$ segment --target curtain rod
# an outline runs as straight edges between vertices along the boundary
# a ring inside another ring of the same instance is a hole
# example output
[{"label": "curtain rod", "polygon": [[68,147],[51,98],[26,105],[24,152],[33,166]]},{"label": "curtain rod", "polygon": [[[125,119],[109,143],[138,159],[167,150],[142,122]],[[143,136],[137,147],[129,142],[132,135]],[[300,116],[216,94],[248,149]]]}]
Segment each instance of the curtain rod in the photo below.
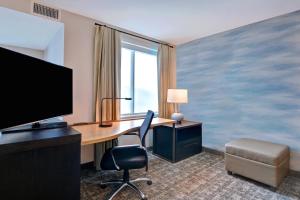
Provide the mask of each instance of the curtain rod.
[{"label": "curtain rod", "polygon": [[138,35],[127,32],[113,28],[108,26],[104,24],[95,23],[95,25],[107,27],[111,29],[119,32],[122,33],[136,37],[146,40],[159,44],[163,44],[168,46],[172,48],[173,48],[175,47],[169,44],[160,42],[146,38]]}]

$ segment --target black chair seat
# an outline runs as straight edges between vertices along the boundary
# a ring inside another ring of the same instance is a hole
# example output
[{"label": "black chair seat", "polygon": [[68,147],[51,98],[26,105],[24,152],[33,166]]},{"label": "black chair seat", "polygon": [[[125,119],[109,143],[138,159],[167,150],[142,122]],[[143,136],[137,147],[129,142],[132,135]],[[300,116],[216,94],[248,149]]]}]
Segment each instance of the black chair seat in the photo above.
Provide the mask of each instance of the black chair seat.
[{"label": "black chair seat", "polygon": [[[146,152],[142,147],[138,146],[129,146],[125,149],[123,145],[123,148],[114,147],[114,149],[110,149],[107,150],[103,156],[101,163],[101,168],[104,170],[117,170],[112,158],[112,155],[114,156],[116,163],[120,168],[119,170],[126,169],[138,169],[143,168],[147,165],[147,161]],[[113,150],[113,155],[112,153],[111,150]]]}]

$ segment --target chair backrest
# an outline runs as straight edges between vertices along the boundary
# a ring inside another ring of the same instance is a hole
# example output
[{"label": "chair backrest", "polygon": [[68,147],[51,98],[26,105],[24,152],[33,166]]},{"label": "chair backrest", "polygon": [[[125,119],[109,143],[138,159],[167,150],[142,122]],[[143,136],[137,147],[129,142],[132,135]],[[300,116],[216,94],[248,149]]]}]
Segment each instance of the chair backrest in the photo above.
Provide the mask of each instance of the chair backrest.
[{"label": "chair backrest", "polygon": [[139,135],[141,142],[142,146],[146,147],[145,146],[145,138],[148,131],[150,127],[152,120],[154,116],[154,112],[150,110],[149,109],[146,115],[146,117],[143,122],[141,126],[139,131]]}]

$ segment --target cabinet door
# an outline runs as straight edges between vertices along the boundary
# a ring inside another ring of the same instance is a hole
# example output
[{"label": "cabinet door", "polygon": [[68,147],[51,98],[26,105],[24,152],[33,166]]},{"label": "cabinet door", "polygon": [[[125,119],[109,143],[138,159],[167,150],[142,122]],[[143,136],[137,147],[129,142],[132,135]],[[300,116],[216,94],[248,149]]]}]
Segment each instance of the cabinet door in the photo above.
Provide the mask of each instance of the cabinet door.
[{"label": "cabinet door", "polygon": [[164,126],[157,126],[159,127],[155,127],[153,133],[153,153],[158,155],[166,159],[171,161],[173,160],[172,157],[173,156],[172,152],[173,144],[172,146],[173,140],[173,128]]},{"label": "cabinet door", "polygon": [[195,127],[190,127],[186,128],[178,129],[176,133],[176,161],[178,161],[199,153],[202,151],[202,130],[201,126],[193,126]]},{"label": "cabinet door", "polygon": [[80,200],[80,142],[73,143],[37,149],[29,151],[20,152],[0,157],[0,191],[1,199],[6,200],[17,200],[21,199],[38,200]]},{"label": "cabinet door", "polygon": [[177,139],[176,137],[177,144],[186,143],[189,141],[194,140],[196,138],[197,138],[201,137],[202,133],[202,129],[201,126],[194,126],[192,127],[188,127],[179,129],[175,129],[177,130]]}]

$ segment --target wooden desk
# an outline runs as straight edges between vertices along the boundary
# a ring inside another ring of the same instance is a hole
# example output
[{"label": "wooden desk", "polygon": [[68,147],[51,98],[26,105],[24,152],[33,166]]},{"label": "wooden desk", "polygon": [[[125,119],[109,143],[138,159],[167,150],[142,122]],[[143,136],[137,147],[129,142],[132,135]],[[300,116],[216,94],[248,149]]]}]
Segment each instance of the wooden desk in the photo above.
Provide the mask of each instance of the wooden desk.
[{"label": "wooden desk", "polygon": [[[140,120],[133,120],[114,122],[112,127],[108,127],[104,128],[99,127],[99,124],[95,124],[78,126],[71,127],[82,134],[81,145],[95,144],[96,143],[103,142],[118,138],[121,135],[138,130],[138,129],[141,125],[143,121],[143,119],[138,119]],[[175,123],[175,121],[173,120],[161,118],[153,118],[151,125],[151,127],[154,127],[159,125],[171,123]]]}]

